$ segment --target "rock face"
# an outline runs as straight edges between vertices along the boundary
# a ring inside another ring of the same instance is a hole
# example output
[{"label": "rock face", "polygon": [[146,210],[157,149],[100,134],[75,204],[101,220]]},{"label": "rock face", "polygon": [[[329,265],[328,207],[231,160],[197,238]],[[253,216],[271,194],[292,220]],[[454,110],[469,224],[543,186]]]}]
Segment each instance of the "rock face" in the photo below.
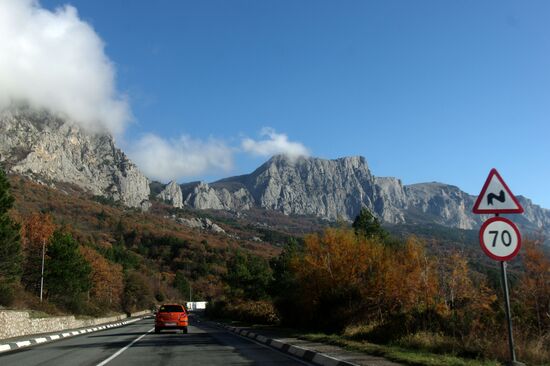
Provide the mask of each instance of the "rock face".
[{"label": "rock face", "polygon": [[349,220],[354,218],[363,206],[374,208],[377,214],[387,222],[396,223],[406,222],[401,210],[407,206],[404,189],[400,181],[394,178],[376,178],[371,173],[364,157],[349,157],[333,160],[310,158],[291,159],[284,156],[275,156],[251,174],[222,180],[211,184],[196,183],[193,189],[187,188],[187,194],[185,198],[185,205],[199,209],[224,209],[239,210],[257,207],[279,211],[285,214],[312,215],[331,220],[344,219]]},{"label": "rock face", "polygon": [[157,198],[168,202],[173,206],[179,208],[183,208],[183,197],[181,188],[175,181],[171,181],[171,182],[167,184],[165,188],[157,196]]},{"label": "rock face", "polygon": [[185,218],[177,218],[177,222],[189,227],[202,230],[209,231],[215,233],[225,233],[225,231],[218,225],[207,218],[193,218],[189,219]]},{"label": "rock face", "polygon": [[27,109],[12,109],[0,112],[0,162],[12,172],[24,175],[40,181],[72,183],[96,195],[107,197],[131,207],[139,207],[146,210],[149,206],[149,181],[127,157],[124,153],[115,146],[113,138],[107,135],[94,135],[86,133],[76,125],[46,112]]},{"label": "rock face", "polygon": [[220,186],[214,187],[202,182],[199,182],[193,187],[191,192],[186,196],[184,201],[185,205],[195,208],[204,209],[242,210],[250,209],[253,205],[253,199],[247,189],[243,187],[233,190]]},{"label": "rock face", "polygon": [[428,221],[446,226],[455,227],[463,229],[471,229],[477,226],[481,223],[481,219],[479,215],[472,215],[471,210],[475,202],[475,197],[467,194],[454,186],[434,182],[432,183],[413,184],[405,187],[407,202],[407,208],[406,212],[410,222],[426,222]]},{"label": "rock face", "polygon": [[[445,226],[466,229],[477,228],[485,217],[470,213],[476,197],[465,193],[455,186],[439,183],[428,183],[403,185],[398,178],[372,176],[364,157],[349,157],[333,160],[310,158],[291,159],[283,156],[275,156],[250,174],[225,179],[209,184],[199,182],[185,185],[184,194],[184,205],[199,209],[241,210],[256,207],[283,212],[284,214],[312,215],[331,220],[341,219],[353,220],[363,206],[372,210],[383,222],[395,224],[404,223],[420,224],[425,223],[436,223]],[[550,231],[550,211],[534,204],[529,200],[520,196],[518,198],[525,209],[525,214],[513,217],[524,229]]]}]

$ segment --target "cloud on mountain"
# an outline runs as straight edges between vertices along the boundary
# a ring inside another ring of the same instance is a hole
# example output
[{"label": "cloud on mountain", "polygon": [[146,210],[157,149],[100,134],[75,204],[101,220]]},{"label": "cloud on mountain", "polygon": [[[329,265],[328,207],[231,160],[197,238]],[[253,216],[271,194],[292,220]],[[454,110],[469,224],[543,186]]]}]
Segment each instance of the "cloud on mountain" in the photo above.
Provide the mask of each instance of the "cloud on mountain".
[{"label": "cloud on mountain", "polygon": [[132,144],[128,151],[129,156],[133,159],[147,177],[165,182],[184,178],[195,177],[199,175],[216,171],[229,172],[233,167],[233,149],[227,146],[223,141],[212,139],[206,140],[194,139],[184,134],[177,139],[167,140],[153,134],[146,134],[136,142]]},{"label": "cloud on mountain", "polygon": [[103,42],[91,26],[80,19],[76,9],[69,5],[50,11],[41,7],[37,0],[0,0],[0,109],[16,104],[29,104],[33,107],[47,109],[63,117],[68,117],[86,129],[93,132],[108,132],[115,135],[123,132],[126,124],[130,119],[130,110],[125,98],[118,94],[115,88],[115,72],[113,64],[105,54]]},{"label": "cloud on mountain", "polygon": [[266,157],[281,154],[286,155],[290,157],[309,156],[309,151],[302,143],[298,142],[289,141],[288,136],[282,133],[278,133],[272,128],[268,127],[264,127],[261,131],[260,135],[266,138],[259,140],[254,140],[250,138],[246,138],[242,140],[241,145],[242,150],[253,155]]},{"label": "cloud on mountain", "polygon": [[232,146],[223,140],[212,138],[206,140],[196,139],[187,135],[183,135],[175,139],[166,139],[154,134],[146,134],[137,140],[129,143],[127,152],[130,157],[149,178],[165,182],[172,180],[183,181],[203,175],[217,174],[221,172],[230,172],[234,166],[234,156],[238,153],[245,153],[255,156],[268,157],[279,154],[283,154],[293,158],[301,156],[309,156],[309,151],[304,145],[298,142],[289,141],[288,136],[266,127],[261,130],[260,134],[266,138],[258,141],[248,138],[242,139],[240,148]]}]

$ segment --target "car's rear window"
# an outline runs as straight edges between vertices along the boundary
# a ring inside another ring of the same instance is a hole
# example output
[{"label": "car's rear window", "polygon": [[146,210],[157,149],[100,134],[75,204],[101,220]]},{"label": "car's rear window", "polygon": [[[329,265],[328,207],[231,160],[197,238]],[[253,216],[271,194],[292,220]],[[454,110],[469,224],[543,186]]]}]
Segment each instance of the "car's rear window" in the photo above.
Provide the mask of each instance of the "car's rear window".
[{"label": "car's rear window", "polygon": [[178,305],[164,305],[159,308],[159,312],[182,312],[184,311],[182,306]]}]

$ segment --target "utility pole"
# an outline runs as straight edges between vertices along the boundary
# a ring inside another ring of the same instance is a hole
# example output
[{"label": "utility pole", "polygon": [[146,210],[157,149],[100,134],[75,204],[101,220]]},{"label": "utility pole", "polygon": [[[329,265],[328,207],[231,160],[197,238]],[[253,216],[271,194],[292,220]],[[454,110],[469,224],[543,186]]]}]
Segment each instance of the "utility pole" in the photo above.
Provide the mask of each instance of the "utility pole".
[{"label": "utility pole", "polygon": [[42,255],[41,274],[40,293],[40,301],[42,304],[43,298],[43,294],[44,276],[45,256],[45,239],[43,239],[42,251]]}]

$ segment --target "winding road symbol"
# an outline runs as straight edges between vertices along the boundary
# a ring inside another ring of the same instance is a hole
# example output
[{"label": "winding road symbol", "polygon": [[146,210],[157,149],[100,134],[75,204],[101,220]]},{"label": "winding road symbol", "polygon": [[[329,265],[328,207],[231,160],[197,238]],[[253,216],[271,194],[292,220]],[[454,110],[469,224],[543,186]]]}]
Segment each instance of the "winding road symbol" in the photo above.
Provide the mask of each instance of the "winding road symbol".
[{"label": "winding road symbol", "polygon": [[491,169],[480,193],[476,200],[472,211],[476,214],[503,214],[522,213],[525,211],[504,181],[496,169]]},{"label": "winding road symbol", "polygon": [[502,203],[504,203],[505,199],[505,194],[504,190],[500,190],[498,197],[497,195],[493,193],[489,193],[487,196],[487,204],[489,205],[493,205],[493,199],[495,199]]}]

